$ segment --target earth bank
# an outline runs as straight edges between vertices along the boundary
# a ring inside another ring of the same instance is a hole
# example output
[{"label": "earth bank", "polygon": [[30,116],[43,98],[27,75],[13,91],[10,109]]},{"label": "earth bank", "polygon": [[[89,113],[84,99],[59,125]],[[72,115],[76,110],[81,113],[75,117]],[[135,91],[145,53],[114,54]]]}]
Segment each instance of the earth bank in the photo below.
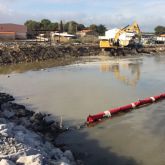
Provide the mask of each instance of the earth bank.
[{"label": "earth bank", "polygon": [[[20,63],[27,62],[42,61],[50,59],[57,59],[69,57],[91,56],[97,56],[103,53],[98,44],[74,44],[60,45],[62,44],[55,45],[51,45],[47,43],[43,43],[41,44],[34,42],[35,43],[23,42],[7,42],[5,43],[0,43],[0,65],[6,65]],[[145,46],[141,48],[134,49],[128,48],[108,51],[108,55],[113,56],[119,56],[134,55],[146,53],[149,54],[160,53],[165,52],[165,45],[152,45],[150,46]]]},{"label": "earth bank", "polygon": [[62,132],[66,131],[61,124],[53,120],[51,116],[48,114],[35,113],[34,111],[27,110],[25,106],[14,103],[14,98],[9,95],[4,93],[0,93],[0,165],[13,165],[17,164],[32,165],[30,164],[39,165],[72,165],[81,164],[81,161],[75,160],[75,159],[71,151],[67,149],[61,149],[56,146],[55,142],[55,138]]}]

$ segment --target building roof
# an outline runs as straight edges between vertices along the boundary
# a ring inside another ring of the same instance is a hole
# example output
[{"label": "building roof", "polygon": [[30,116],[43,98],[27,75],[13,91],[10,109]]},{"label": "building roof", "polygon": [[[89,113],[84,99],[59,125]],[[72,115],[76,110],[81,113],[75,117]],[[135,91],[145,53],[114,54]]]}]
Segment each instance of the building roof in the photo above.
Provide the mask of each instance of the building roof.
[{"label": "building roof", "polygon": [[55,32],[54,35],[58,36],[69,37],[75,37],[75,35],[69,34],[65,32],[63,33],[59,33]]},{"label": "building roof", "polygon": [[15,36],[15,32],[1,32],[0,30],[0,34],[8,34],[9,35],[10,34],[14,34]]},{"label": "building roof", "polygon": [[0,32],[13,32],[26,33],[27,31],[27,27],[23,25],[13,24],[9,23],[7,24],[0,24]]},{"label": "building roof", "polygon": [[155,36],[155,33],[149,33],[143,32],[141,33],[142,37],[150,37],[150,38]]},{"label": "building roof", "polygon": [[79,32],[83,33],[87,33],[93,31],[89,29],[84,29],[86,30],[82,30]]},{"label": "building roof", "polygon": [[165,37],[165,34],[161,34],[160,37]]}]

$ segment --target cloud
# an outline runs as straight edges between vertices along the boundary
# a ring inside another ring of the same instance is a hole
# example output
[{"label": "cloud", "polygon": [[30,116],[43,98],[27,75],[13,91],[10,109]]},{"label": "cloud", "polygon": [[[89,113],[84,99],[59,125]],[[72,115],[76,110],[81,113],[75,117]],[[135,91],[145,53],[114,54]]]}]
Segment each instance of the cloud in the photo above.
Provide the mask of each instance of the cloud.
[{"label": "cloud", "polygon": [[[84,0],[42,0],[42,3],[47,3],[48,4],[49,3],[49,4],[65,4],[65,5],[68,5],[68,4],[78,4],[84,1]],[[35,0],[36,2],[41,3],[41,0]],[[85,0],[85,1],[87,1]],[[10,1],[10,0],[9,0]]]},{"label": "cloud", "polygon": [[5,12],[9,10],[8,9],[6,5],[0,4],[0,13],[7,13]]},{"label": "cloud", "polygon": [[137,1],[133,0],[120,0],[116,1],[108,0],[101,0],[103,1],[97,0],[30,0],[26,1],[20,0],[0,0],[0,22],[5,22],[24,23],[28,19],[32,19],[41,20],[42,18],[46,18],[50,19],[55,22],[57,21],[64,20],[64,21],[73,20],[88,25],[93,23],[106,25],[109,28],[118,27],[122,27],[132,23],[132,22],[136,20],[144,31],[153,31],[154,27],[160,24],[165,26],[165,17],[164,13],[165,9],[165,0],[151,0],[146,2],[141,0]]}]

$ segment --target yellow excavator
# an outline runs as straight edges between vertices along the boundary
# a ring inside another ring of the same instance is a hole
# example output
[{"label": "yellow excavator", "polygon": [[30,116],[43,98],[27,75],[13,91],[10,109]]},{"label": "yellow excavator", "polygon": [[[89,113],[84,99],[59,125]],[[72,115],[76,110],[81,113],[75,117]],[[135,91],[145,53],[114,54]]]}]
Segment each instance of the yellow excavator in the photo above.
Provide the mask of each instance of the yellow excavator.
[{"label": "yellow excavator", "polygon": [[[103,61],[105,62],[102,62],[100,66],[100,70],[103,72],[111,72],[113,73],[115,78],[120,81],[127,85],[134,86],[136,86],[140,78],[140,73],[141,75],[140,68],[141,63],[134,64],[124,63],[117,63],[115,64],[107,62]],[[125,76],[122,71],[124,68],[127,71],[131,71],[131,75],[129,77],[126,73]]]},{"label": "yellow excavator", "polygon": [[[119,30],[118,31],[115,35],[115,37],[110,39],[111,38],[105,37],[107,36],[100,38],[100,48],[105,49],[107,48],[112,49],[110,48],[114,49],[126,47],[130,45],[133,46],[135,45],[135,40],[139,40],[138,41],[140,44],[141,36],[141,32],[139,27],[137,23],[135,22],[131,25],[129,25]],[[122,34],[125,34],[123,33],[132,34],[136,34],[132,36],[130,34],[130,38],[126,40],[121,40],[119,39]]]}]

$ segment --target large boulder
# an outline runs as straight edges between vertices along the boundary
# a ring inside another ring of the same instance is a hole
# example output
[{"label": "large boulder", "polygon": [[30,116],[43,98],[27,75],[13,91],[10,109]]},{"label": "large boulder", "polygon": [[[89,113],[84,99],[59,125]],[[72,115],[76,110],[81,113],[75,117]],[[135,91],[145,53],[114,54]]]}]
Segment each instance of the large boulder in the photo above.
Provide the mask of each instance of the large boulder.
[{"label": "large boulder", "polygon": [[70,150],[66,150],[64,153],[64,155],[68,160],[69,158],[70,162],[74,162],[75,161],[72,153]]},{"label": "large boulder", "polygon": [[35,155],[25,156],[21,156],[16,162],[17,164],[30,165],[43,165],[43,159],[41,155],[39,154]]},{"label": "large boulder", "polygon": [[15,112],[7,110],[6,109],[3,113],[4,117],[8,119],[12,118],[13,116],[14,118]]},{"label": "large boulder", "polygon": [[2,159],[0,162],[0,165],[14,165],[16,164],[11,161],[6,159]]}]

